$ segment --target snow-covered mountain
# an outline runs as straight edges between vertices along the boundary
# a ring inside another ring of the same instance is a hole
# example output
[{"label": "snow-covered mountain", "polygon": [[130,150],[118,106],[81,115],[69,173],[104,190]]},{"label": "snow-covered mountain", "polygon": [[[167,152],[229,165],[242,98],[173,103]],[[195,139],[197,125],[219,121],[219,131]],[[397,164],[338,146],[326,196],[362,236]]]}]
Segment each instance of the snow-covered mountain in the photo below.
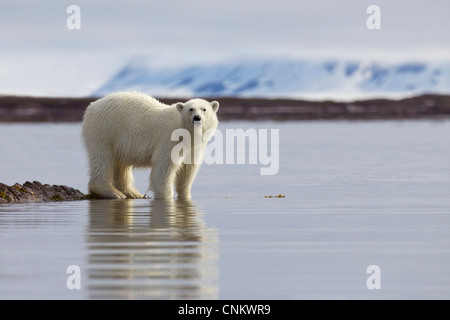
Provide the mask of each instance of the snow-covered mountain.
[{"label": "snow-covered mountain", "polygon": [[141,91],[155,96],[176,97],[199,96],[203,97],[220,96],[247,97],[271,97],[331,99],[347,99],[377,97],[400,97],[426,93],[450,94],[450,62],[413,62],[393,63],[370,61],[325,60],[321,61],[278,59],[259,61],[246,61],[204,65],[196,65],[178,68],[152,68],[145,59],[134,59],[117,72],[113,77],[91,95],[100,96],[116,91]]}]

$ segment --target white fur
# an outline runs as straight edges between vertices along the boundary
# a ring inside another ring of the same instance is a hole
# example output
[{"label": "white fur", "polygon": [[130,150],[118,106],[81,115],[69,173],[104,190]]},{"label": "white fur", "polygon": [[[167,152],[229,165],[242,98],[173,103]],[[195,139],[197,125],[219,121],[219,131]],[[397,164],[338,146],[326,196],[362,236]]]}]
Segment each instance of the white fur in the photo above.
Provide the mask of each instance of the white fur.
[{"label": "white fur", "polygon": [[[193,120],[194,115],[200,116],[203,132],[209,129],[215,129],[218,124],[216,113],[220,104],[215,101],[211,103],[201,99],[192,99],[185,103],[179,103],[172,105],[166,105],[145,94],[130,92],[117,92],[109,95],[90,104],[86,110],[84,116],[82,130],[83,141],[88,155],[90,175],[89,192],[105,198],[138,198],[143,197],[133,186],[132,167],[147,168],[151,167],[150,188],[154,193],[154,198],[172,198],[174,184],[179,198],[189,199],[191,195],[190,190],[198,170],[199,164],[175,164],[171,158],[171,150],[179,142],[171,140],[171,135],[174,130],[182,128],[192,132],[194,127]],[[207,141],[203,142],[202,149],[203,156]]]}]

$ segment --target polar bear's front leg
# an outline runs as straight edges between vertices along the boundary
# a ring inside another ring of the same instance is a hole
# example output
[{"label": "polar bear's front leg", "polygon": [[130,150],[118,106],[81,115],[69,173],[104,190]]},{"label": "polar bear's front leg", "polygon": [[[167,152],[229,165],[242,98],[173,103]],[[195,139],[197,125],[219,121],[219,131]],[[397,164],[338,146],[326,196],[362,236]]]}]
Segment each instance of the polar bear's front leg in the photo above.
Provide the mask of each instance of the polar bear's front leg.
[{"label": "polar bear's front leg", "polygon": [[173,190],[175,174],[177,170],[176,166],[172,163],[169,164],[162,162],[152,167],[151,171],[150,180],[150,187],[154,194],[154,199],[173,199]]},{"label": "polar bear's front leg", "polygon": [[185,200],[191,199],[191,189],[198,170],[201,165],[195,164],[183,164],[179,171],[178,171],[175,179],[176,187],[177,195],[178,193],[178,198],[183,199],[187,199]]}]

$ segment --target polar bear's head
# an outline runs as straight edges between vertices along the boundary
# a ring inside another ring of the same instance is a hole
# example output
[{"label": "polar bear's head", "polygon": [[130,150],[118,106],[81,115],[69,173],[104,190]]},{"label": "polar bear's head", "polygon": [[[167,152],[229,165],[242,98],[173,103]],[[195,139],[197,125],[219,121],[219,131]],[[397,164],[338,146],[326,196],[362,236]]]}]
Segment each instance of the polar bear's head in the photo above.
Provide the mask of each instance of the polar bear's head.
[{"label": "polar bear's head", "polygon": [[218,123],[217,115],[216,114],[219,108],[219,102],[215,101],[211,102],[201,99],[193,99],[183,103],[176,103],[176,109],[180,112],[182,120],[183,127],[187,128],[191,128],[195,125],[202,125],[205,130],[215,128],[217,127]]}]

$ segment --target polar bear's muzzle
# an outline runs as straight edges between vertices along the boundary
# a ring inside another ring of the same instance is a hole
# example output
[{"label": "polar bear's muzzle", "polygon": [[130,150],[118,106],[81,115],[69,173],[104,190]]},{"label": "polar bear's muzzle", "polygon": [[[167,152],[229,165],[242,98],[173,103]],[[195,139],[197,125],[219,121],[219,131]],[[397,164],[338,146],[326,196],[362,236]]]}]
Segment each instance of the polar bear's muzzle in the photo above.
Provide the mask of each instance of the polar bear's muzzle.
[{"label": "polar bear's muzzle", "polygon": [[194,115],[192,119],[193,119],[193,124],[197,124],[197,125],[201,124],[201,116],[197,115]]}]

